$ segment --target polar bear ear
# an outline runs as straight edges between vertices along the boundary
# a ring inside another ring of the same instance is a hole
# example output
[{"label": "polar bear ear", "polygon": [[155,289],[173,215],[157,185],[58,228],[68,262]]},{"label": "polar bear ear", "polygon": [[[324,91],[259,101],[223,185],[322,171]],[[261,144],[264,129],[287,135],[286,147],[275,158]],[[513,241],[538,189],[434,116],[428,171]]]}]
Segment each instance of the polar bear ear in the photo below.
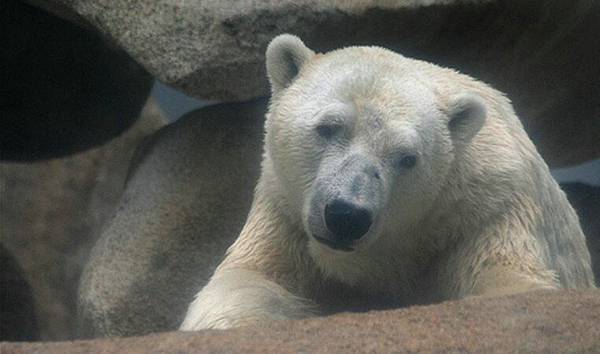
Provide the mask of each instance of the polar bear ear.
[{"label": "polar bear ear", "polygon": [[484,100],[477,95],[469,93],[465,93],[450,97],[448,104],[448,114],[449,118],[448,125],[452,138],[455,143],[462,144],[470,142],[473,137],[478,133],[485,123],[487,112],[486,106]]},{"label": "polar bear ear", "polygon": [[284,89],[291,84],[300,71],[302,67],[315,53],[304,45],[304,44],[298,37],[288,34],[282,34],[273,39],[268,46],[266,53],[266,64],[267,74],[271,85],[272,93],[276,93]]}]

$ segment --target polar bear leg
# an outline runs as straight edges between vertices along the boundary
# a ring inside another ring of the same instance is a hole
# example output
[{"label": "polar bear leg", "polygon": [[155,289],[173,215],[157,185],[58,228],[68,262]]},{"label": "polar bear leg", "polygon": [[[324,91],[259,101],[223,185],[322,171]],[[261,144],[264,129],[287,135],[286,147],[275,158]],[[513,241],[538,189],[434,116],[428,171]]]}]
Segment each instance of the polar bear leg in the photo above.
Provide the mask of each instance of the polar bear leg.
[{"label": "polar bear leg", "polygon": [[487,268],[480,273],[477,278],[473,289],[470,295],[481,296],[496,296],[520,293],[536,290],[549,289],[556,289],[559,287],[555,277],[551,272],[546,271],[542,274],[528,274],[524,272],[516,270],[511,267],[502,265],[495,265]]},{"label": "polar bear leg", "polygon": [[267,279],[258,272],[241,269],[228,269],[219,271],[214,275],[210,281],[196,296],[195,300],[191,303],[180,330],[187,331],[205,329],[223,329],[276,320],[297,319],[308,317],[316,313],[314,304],[307,300],[294,295],[279,285]]}]

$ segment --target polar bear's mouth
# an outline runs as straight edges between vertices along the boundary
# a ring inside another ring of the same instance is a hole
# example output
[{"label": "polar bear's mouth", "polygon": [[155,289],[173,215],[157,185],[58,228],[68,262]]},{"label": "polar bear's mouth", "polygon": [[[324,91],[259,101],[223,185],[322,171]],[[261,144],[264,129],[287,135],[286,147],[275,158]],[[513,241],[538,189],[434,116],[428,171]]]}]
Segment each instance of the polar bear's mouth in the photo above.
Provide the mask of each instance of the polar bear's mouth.
[{"label": "polar bear's mouth", "polygon": [[350,252],[354,251],[354,248],[347,244],[343,243],[335,242],[328,239],[313,235],[313,238],[319,242],[326,245],[327,246],[332,249],[346,252]]}]

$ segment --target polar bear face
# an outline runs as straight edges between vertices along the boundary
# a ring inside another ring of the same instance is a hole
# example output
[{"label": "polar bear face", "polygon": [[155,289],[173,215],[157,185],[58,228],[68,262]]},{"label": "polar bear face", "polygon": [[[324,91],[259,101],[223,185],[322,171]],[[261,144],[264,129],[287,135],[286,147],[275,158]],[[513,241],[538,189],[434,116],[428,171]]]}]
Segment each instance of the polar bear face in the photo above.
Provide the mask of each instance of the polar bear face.
[{"label": "polar bear face", "polygon": [[384,49],[372,47],[352,47],[317,56],[296,37],[283,34],[273,41],[267,51],[267,69],[273,93],[266,129],[266,153],[293,213],[300,216],[313,254],[323,251],[339,255],[349,255],[366,250],[375,242],[398,242],[405,230],[428,213],[446,182],[448,174],[460,149],[470,142],[484,124],[486,113],[484,101],[474,95],[458,92],[453,97],[442,97],[422,72],[414,68],[416,62]]}]

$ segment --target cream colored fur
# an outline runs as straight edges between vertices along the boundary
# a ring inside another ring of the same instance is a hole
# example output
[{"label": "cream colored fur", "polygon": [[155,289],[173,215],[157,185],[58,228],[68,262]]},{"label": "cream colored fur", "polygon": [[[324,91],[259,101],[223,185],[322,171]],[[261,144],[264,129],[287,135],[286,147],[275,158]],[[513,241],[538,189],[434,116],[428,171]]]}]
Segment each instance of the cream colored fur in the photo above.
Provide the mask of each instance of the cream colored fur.
[{"label": "cream colored fur", "polygon": [[[389,307],[463,298],[471,295],[492,296],[542,289],[594,287],[590,259],[577,216],[524,131],[508,100],[499,92],[467,76],[376,47],[351,47],[324,54],[313,54],[297,37],[286,35],[275,38],[267,52],[267,69],[274,92],[267,118],[264,161],[252,208],[240,235],[209,282],[192,303],[180,329],[226,328],[282,319],[292,319],[343,310]],[[318,196],[317,180],[335,168],[333,155],[312,138],[314,122],[324,109],[343,117],[354,116],[344,149],[354,149],[381,166],[383,197],[375,203],[380,207],[377,221],[352,252],[335,251],[311,238],[310,201]],[[387,164],[397,149],[408,147],[418,152],[420,166],[413,172],[394,173]],[[465,120],[450,126],[454,112],[465,113]]]}]

